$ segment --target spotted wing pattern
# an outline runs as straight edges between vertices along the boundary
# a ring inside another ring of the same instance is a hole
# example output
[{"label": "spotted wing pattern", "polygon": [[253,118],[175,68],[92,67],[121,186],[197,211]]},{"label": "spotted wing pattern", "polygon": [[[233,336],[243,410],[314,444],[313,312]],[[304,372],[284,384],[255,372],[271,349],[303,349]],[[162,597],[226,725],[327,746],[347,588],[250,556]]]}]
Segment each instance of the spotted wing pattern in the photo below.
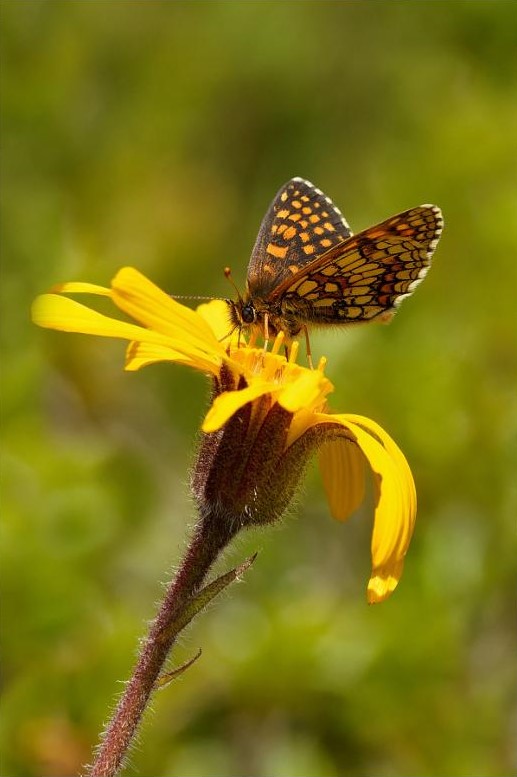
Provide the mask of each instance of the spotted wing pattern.
[{"label": "spotted wing pattern", "polygon": [[269,298],[269,303],[281,302],[284,313],[292,313],[300,322],[319,324],[344,323],[379,318],[387,321],[404,298],[410,295],[426,275],[431,263],[431,258],[442,231],[443,223],[440,208],[432,205],[422,205],[401,213],[344,241],[301,269],[275,289]]},{"label": "spotted wing pattern", "polygon": [[322,255],[351,236],[351,231],[343,216],[330,199],[308,181],[301,178],[293,178],[279,190],[263,220],[249,263],[247,279],[248,290],[251,297],[267,298],[273,290],[286,279],[297,273],[307,264],[313,262]]}]

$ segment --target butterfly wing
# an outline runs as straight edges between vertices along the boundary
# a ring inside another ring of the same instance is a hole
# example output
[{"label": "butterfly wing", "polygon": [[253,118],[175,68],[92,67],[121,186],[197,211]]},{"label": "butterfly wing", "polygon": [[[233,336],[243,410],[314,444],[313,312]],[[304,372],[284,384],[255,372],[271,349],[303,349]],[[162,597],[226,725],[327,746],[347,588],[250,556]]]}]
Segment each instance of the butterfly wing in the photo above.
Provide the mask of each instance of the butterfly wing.
[{"label": "butterfly wing", "polygon": [[432,205],[424,205],[403,212],[342,242],[300,269],[294,276],[283,281],[271,295],[270,302],[281,301],[283,310],[292,314],[305,323],[328,324],[370,320],[377,318],[388,320],[404,298],[410,295],[426,275],[443,228],[443,221],[440,209]]},{"label": "butterfly wing", "polygon": [[293,178],[280,189],[273,200],[262,222],[251,256],[248,268],[247,284],[250,297],[266,299],[277,286],[328,251],[332,247],[341,243],[353,234],[341,213],[328,197],[309,182],[301,178]]}]

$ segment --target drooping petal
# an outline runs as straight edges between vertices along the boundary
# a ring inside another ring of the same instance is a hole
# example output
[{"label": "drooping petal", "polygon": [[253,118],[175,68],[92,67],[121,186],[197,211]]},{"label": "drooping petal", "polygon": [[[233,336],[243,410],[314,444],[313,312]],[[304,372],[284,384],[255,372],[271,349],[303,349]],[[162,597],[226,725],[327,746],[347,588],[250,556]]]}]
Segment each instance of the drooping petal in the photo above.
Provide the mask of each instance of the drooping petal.
[{"label": "drooping petal", "polygon": [[355,443],[344,437],[337,437],[331,441],[320,446],[318,453],[320,470],[331,514],[336,520],[345,521],[358,508],[364,499],[365,487],[365,461],[363,453]]},{"label": "drooping petal", "polygon": [[341,424],[345,430],[352,434],[373,471],[376,494],[376,505],[371,547],[372,561],[372,573],[368,584],[367,597],[369,603],[380,602],[389,596],[397,585],[403,570],[403,563],[413,531],[416,513],[416,501],[414,483],[407,461],[398,447],[382,428],[366,417],[343,414],[332,414],[320,413],[313,415],[313,424]]},{"label": "drooping petal", "polygon": [[[372,572],[368,587],[367,596],[370,603],[382,601],[395,589],[402,573],[404,557],[407,551],[414,527],[415,511],[407,508],[411,503],[410,489],[406,473],[400,464],[400,460],[395,456],[369,431],[350,420],[350,415],[341,416],[346,425],[355,436],[375,475],[377,498],[371,547],[372,559]],[[361,417],[363,424],[369,420]],[[411,482],[414,488],[412,477]]]},{"label": "drooping petal", "polygon": [[397,586],[403,573],[404,559],[397,561],[392,561],[388,564],[373,569],[372,574],[367,587],[367,600],[369,604],[373,604],[381,602],[388,598]]},{"label": "drooping petal", "polygon": [[379,424],[372,420],[363,416],[352,414],[347,414],[347,418],[353,422],[358,424],[378,437],[385,448],[395,461],[397,466],[404,481],[403,493],[405,505],[413,523],[413,525],[416,517],[417,503],[416,489],[410,467],[404,455],[395,442]]}]

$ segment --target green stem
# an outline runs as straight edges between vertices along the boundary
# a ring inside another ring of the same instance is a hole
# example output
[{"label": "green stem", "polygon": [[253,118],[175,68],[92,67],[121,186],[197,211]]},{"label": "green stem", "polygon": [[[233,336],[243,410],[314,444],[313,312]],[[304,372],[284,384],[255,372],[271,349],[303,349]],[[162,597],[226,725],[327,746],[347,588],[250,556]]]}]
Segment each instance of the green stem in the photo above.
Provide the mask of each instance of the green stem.
[{"label": "green stem", "polygon": [[129,748],[171,648],[179,632],[201,607],[186,618],[192,598],[199,590],[207,574],[221,551],[235,535],[236,529],[225,529],[225,522],[217,519],[221,516],[206,516],[198,524],[179,570],[171,582],[144,644],[131,677],[100,743],[94,763],[87,772],[87,777],[114,777],[122,767],[125,756]]}]

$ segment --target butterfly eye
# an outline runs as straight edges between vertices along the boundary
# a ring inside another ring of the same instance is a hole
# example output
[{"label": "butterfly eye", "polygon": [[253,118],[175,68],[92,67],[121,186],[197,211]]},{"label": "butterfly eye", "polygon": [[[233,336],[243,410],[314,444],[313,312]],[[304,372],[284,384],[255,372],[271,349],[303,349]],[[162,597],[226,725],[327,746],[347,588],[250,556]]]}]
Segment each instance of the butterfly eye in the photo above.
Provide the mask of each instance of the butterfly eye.
[{"label": "butterfly eye", "polygon": [[255,322],[257,317],[256,311],[253,304],[249,302],[243,305],[241,311],[241,315],[243,323],[247,324],[251,324]]}]

